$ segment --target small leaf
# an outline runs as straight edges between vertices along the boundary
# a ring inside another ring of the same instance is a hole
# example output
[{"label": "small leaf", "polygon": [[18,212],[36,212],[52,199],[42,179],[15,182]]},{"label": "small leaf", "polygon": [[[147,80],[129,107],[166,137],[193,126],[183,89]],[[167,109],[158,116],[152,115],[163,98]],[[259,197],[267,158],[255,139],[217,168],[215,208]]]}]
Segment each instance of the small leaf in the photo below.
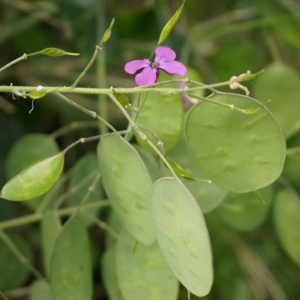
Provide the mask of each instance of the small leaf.
[{"label": "small leaf", "polygon": [[79,300],[90,300],[92,297],[92,267],[87,228],[82,220],[78,217],[74,217],[68,222],[67,222],[58,238],[53,252],[50,269],[51,275],[51,285],[53,297],[56,300],[64,300],[68,299]]},{"label": "small leaf", "polygon": [[248,81],[252,80],[258,76],[259,75],[265,72],[264,68],[263,70],[260,71],[254,74],[250,74],[243,77],[241,81]]},{"label": "small leaf", "polygon": [[185,3],[185,0],[184,0],[182,5],[181,6],[174,14],[164,27],[160,35],[159,40],[157,44],[157,46],[160,46],[165,40],[168,36],[170,32],[174,26],[178,19],[180,15],[182,10]]},{"label": "small leaf", "polygon": [[123,105],[125,106],[126,105],[130,102],[129,101],[126,95],[122,94],[117,94],[119,95],[116,95],[117,100]]},{"label": "small leaf", "polygon": [[53,185],[59,177],[63,168],[64,158],[62,152],[60,153],[42,160],[38,161],[26,168],[4,185],[4,186],[1,192],[1,197],[8,200],[21,201],[31,199],[39,196],[43,194],[49,190]]},{"label": "small leaf", "polygon": [[[9,154],[6,160],[6,179],[10,180],[24,169],[35,162],[47,157],[54,155],[60,151],[60,150],[55,140],[49,135],[37,133],[31,133],[23,136],[15,142],[13,146],[10,150]],[[45,195],[36,198],[28,201],[23,202],[23,204],[32,209],[35,210],[42,200]],[[47,208],[51,207],[56,200],[60,193],[59,188],[52,196],[47,206]]]},{"label": "small leaf", "polygon": [[120,103],[121,104],[125,106],[126,105],[129,103],[128,97],[126,95],[117,93],[112,87],[112,90],[117,99]]},{"label": "small leaf", "polygon": [[113,18],[108,29],[105,32],[103,36],[99,46],[100,46],[104,43],[110,38],[111,34],[112,27],[115,21],[115,18]]},{"label": "small leaf", "polygon": [[55,57],[67,55],[74,56],[81,55],[78,53],[73,53],[67,52],[63,50],[56,48],[47,48],[45,49],[40,51],[40,54],[44,54],[45,55]]},{"label": "small leaf", "polygon": [[166,155],[165,157],[166,159],[169,163],[172,168],[176,173],[177,174],[181,177],[188,180],[195,181],[202,181],[210,183],[212,182],[209,180],[205,180],[196,178],[188,173],[183,169],[173,160],[168,156]]},{"label": "small leaf", "polygon": [[39,99],[45,96],[47,93],[46,91],[34,91],[33,93],[32,91],[29,95],[30,98],[35,99],[33,100]]}]

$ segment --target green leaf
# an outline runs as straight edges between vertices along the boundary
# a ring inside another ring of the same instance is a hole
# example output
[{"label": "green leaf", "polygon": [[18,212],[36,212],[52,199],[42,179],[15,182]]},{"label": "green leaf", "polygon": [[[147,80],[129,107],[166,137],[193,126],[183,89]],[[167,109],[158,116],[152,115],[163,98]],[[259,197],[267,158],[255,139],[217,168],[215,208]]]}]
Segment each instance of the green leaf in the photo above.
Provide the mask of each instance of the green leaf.
[{"label": "green leaf", "polygon": [[105,32],[103,36],[99,46],[100,46],[104,43],[109,39],[111,35],[111,31],[114,23],[115,22],[115,18],[113,18],[108,29]]},{"label": "green leaf", "polygon": [[247,75],[244,77],[243,78],[241,81],[249,81],[254,79],[258,76],[265,72],[264,68],[263,70],[260,71],[256,73]]},{"label": "green leaf", "polygon": [[39,196],[43,194],[49,190],[53,185],[59,177],[61,173],[63,168],[63,164],[64,160],[63,153],[59,153],[55,155],[47,158],[46,158],[35,163],[26,168],[4,185],[1,192],[1,197],[8,200],[21,201],[31,199]]},{"label": "green leaf", "polygon": [[6,168],[6,176],[8,180],[12,178],[22,171],[25,168],[38,160],[42,159],[45,157],[53,155],[60,151],[58,146],[54,139],[49,135],[36,133],[30,133],[32,134],[27,134],[18,139],[11,149],[9,155],[7,159]]},{"label": "green leaf", "polygon": [[150,208],[152,184],[152,181],[147,169],[138,153],[131,145],[118,135],[108,134],[101,138],[97,149],[98,161],[103,185],[115,213],[122,224],[137,240],[146,245],[151,245],[154,241],[156,237]]},{"label": "green leaf", "polygon": [[79,217],[75,217],[66,223],[66,224],[60,234],[55,245],[51,262],[51,266],[50,270],[51,274],[51,287],[54,300],[64,300],[68,299],[77,300],[83,300],[81,299],[90,300],[92,297],[92,266],[91,259],[88,236],[88,232],[84,223]]},{"label": "green leaf", "polygon": [[47,281],[43,280],[37,280],[31,285],[30,290],[30,295],[29,300],[53,300],[51,290],[50,284]]},{"label": "green leaf", "polygon": [[[221,106],[210,103],[204,101],[194,106],[190,111],[186,119],[185,130],[187,142],[191,153],[196,162],[204,173],[213,183],[226,190],[237,193],[243,193],[258,190],[272,183],[278,178],[282,171],[285,159],[286,145],[280,128],[276,120],[266,107],[264,106],[254,114],[246,114]],[[256,108],[260,103],[254,99],[240,95],[232,94],[219,93],[210,97],[211,100],[232,105],[239,107]]]},{"label": "green leaf", "polygon": [[67,55],[73,56],[77,56],[81,54],[77,53],[73,53],[67,52],[63,50],[55,48],[47,48],[45,49],[40,51],[39,53],[42,54],[49,56],[55,57]]},{"label": "green leaf", "polygon": [[133,255],[133,249],[135,248],[136,240],[125,230],[123,230],[118,240],[116,252],[116,265],[120,288],[123,296],[125,300],[149,300],[156,299],[173,300],[177,299],[178,291],[178,282],[172,271],[166,262],[157,242],[149,247],[139,244],[137,244],[135,251]]},{"label": "green leaf", "polygon": [[299,232],[300,224],[300,199],[297,194],[290,190],[284,190],[279,192],[276,198],[275,206],[274,211],[274,215],[275,227],[280,240],[282,245],[288,256],[292,259],[294,263],[300,266],[300,230]]},{"label": "green leaf", "polygon": [[46,210],[43,215],[43,217],[41,223],[42,244],[44,268],[46,272],[48,278],[50,278],[50,264],[54,247],[57,237],[61,229],[61,223],[56,211],[52,210]]},{"label": "green leaf", "polygon": [[259,191],[262,197],[266,204],[263,204],[256,193],[253,192],[240,194],[229,193],[225,199],[220,205],[217,209],[217,211],[222,220],[231,227],[239,231],[252,231],[259,227],[263,222],[266,218],[270,208],[272,200],[273,194],[273,190],[271,186],[270,186]]},{"label": "green leaf", "polygon": [[[213,183],[208,184],[195,181],[190,181],[184,180],[183,182],[195,198],[203,213],[206,213],[211,211],[219,205],[224,199],[227,193],[228,192],[220,188]],[[173,158],[189,173],[193,175],[198,178],[207,178],[200,169],[195,162],[188,148],[185,138],[183,129],[177,144],[167,153]],[[161,169],[166,171],[164,176],[171,176],[171,175],[165,166],[161,162]]]},{"label": "green leaf", "polygon": [[35,99],[33,100],[39,99],[45,96],[47,93],[46,91],[34,91],[33,93],[32,91],[29,95],[30,98]]},{"label": "green leaf", "polygon": [[[1,268],[2,272],[0,272],[0,283],[1,291],[6,291],[12,289],[17,288],[24,284],[26,280],[29,276],[30,272],[27,267],[22,264],[7,245],[0,239],[0,256]],[[32,264],[32,252],[27,243],[22,237],[21,235],[15,233],[13,234],[9,233],[8,235],[9,237],[19,250],[27,259]]]},{"label": "green leaf", "polygon": [[[70,190],[74,189],[79,188],[76,192],[69,197],[67,202],[69,207],[76,206],[80,203],[87,193],[89,188],[93,182],[98,171],[97,158],[95,154],[89,153],[84,155],[81,159],[77,161],[75,165],[70,178],[69,187]],[[103,192],[102,187],[99,182],[95,187],[94,192],[90,195],[88,199],[85,203],[91,203],[103,199]],[[85,222],[88,225],[92,224],[92,221],[90,219],[79,213],[81,217]],[[98,215],[100,208],[89,212],[95,215]]]},{"label": "green leaf", "polygon": [[277,63],[269,66],[264,73],[255,80],[253,87],[253,94],[259,101],[264,102],[270,99],[271,101],[268,105],[268,107],[278,120],[284,133],[285,134],[300,121],[300,103],[299,99],[300,95],[300,75],[287,65]]},{"label": "green leaf", "polygon": [[[60,150],[57,144],[53,138],[49,135],[36,133],[28,134],[23,136],[19,139],[14,144],[9,153],[6,164],[6,176],[7,180],[11,179],[23,170],[23,169],[37,161],[44,158],[55,154],[59,152]],[[34,199],[23,202],[24,204],[32,209],[36,209],[39,204],[42,200],[44,196],[41,196]],[[54,193],[52,198],[47,207],[51,207],[61,191],[58,191]]]},{"label": "green leaf", "polygon": [[213,274],[212,255],[210,241],[206,225],[201,210],[190,193],[182,183],[172,178],[164,178],[155,182],[152,195],[152,212],[157,236],[157,240],[167,262],[181,283],[190,291],[194,294],[200,297],[207,295],[211,288],[213,280]]},{"label": "green leaf", "polygon": [[[178,140],[180,134],[183,116],[183,111],[182,102],[180,96],[178,95],[167,96],[150,93],[147,98],[138,117],[137,122],[156,134],[160,140],[163,144],[166,151],[170,150],[174,146]],[[135,136],[139,144],[151,153],[156,153],[149,145],[149,144],[142,140],[136,132]],[[142,130],[153,143],[157,146],[157,142],[151,134],[146,131]]]},{"label": "green leaf", "polygon": [[169,163],[172,168],[175,172],[177,174],[182,178],[187,179],[185,180],[198,181],[204,181],[210,183],[210,180],[208,180],[200,179],[196,178],[188,173],[173,160],[170,157],[166,155],[165,157],[166,159]]},{"label": "green leaf", "polygon": [[120,102],[120,104],[125,106],[126,105],[129,103],[128,97],[126,95],[117,93],[113,88],[111,88],[118,101]]},{"label": "green leaf", "polygon": [[116,270],[116,260],[115,256],[116,249],[116,245],[113,245],[106,249],[106,250],[103,255],[102,260],[102,276],[104,285],[110,300],[125,300],[122,296],[118,282],[118,280]]},{"label": "green leaf", "polygon": [[168,36],[172,29],[176,23],[180,15],[182,10],[185,3],[185,0],[184,0],[181,6],[180,7],[174,14],[164,27],[161,33],[158,41],[157,46],[160,46],[165,40]]}]

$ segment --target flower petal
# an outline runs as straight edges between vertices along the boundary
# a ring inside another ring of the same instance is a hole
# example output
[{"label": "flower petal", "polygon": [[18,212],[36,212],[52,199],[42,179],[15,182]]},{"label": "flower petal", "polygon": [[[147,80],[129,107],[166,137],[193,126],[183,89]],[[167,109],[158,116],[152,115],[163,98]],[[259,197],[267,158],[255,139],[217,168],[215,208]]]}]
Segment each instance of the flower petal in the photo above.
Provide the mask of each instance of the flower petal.
[{"label": "flower petal", "polygon": [[155,61],[155,62],[172,61],[174,61],[176,57],[176,53],[170,48],[166,46],[159,46],[155,51],[155,56],[156,54]]},{"label": "flower petal", "polygon": [[150,67],[147,67],[140,73],[136,75],[135,80],[136,84],[140,86],[146,85],[149,84],[155,83],[157,79],[157,74],[158,70],[154,68]]},{"label": "flower petal", "polygon": [[139,69],[151,66],[151,62],[147,59],[142,59],[144,60],[137,60],[131,61],[126,64],[124,68],[127,73],[132,74],[136,73]]},{"label": "flower petal", "polygon": [[180,76],[184,76],[186,73],[186,67],[181,63],[177,61],[163,61],[165,62],[160,62],[158,65],[158,67],[162,69],[171,74],[175,74]]}]

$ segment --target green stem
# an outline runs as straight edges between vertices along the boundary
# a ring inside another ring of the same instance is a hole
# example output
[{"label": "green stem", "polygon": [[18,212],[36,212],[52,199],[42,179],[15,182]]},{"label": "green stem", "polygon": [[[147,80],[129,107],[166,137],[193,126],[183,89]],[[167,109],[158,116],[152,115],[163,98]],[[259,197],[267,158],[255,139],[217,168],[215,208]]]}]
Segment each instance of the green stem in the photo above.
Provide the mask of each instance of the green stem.
[{"label": "green stem", "polygon": [[188,289],[188,300],[190,300],[190,291]]},{"label": "green stem", "polygon": [[8,300],[6,296],[0,291],[0,295],[6,300]]},{"label": "green stem", "polygon": [[288,156],[292,156],[300,154],[300,147],[292,147],[294,148],[290,148],[286,150],[286,155]]},{"label": "green stem", "polygon": [[74,194],[79,190],[95,176],[98,171],[99,170],[95,170],[87,176],[83,178],[80,182],[77,183],[75,187],[71,188],[66,192],[59,197],[55,204],[54,208],[56,211],[63,202],[66,199],[70,196]]},{"label": "green stem", "polygon": [[31,264],[28,260],[19,250],[13,242],[5,233],[3,230],[0,230],[0,237],[3,241],[10,249],[14,254],[27,269],[34,274],[34,276],[38,279],[42,279],[44,278],[42,274]]},{"label": "green stem", "polygon": [[[96,71],[97,85],[99,88],[103,88],[107,86],[106,75],[106,56],[105,49],[102,50],[97,57],[96,62]],[[99,40],[105,31],[106,30],[105,25],[105,17],[104,0],[98,0],[96,5],[97,13],[97,18],[96,22],[97,30],[97,36]],[[107,100],[105,95],[100,94],[98,97],[98,113],[103,119],[108,120],[107,104]],[[108,132],[107,126],[104,123],[100,123],[100,132],[104,134]]]},{"label": "green stem", "polygon": [[84,128],[98,128],[99,124],[98,121],[79,121],[77,122],[73,122],[53,132],[50,136],[55,139],[56,139],[61,136],[70,132],[71,131]]},{"label": "green stem", "polygon": [[[153,87],[145,86],[138,87],[132,88],[114,88],[115,92],[122,94],[129,94],[141,92],[152,92],[174,94],[182,94],[182,89],[174,88],[156,88],[154,87],[163,84],[167,84],[171,82],[180,83],[187,83],[191,81],[184,79],[180,79],[178,80],[173,80],[162,82],[157,83],[159,84],[152,84]],[[68,93],[81,94],[104,94],[108,95],[113,94],[112,88],[83,88],[61,87],[52,87],[44,87],[42,90],[50,94]],[[20,93],[25,92],[31,92],[36,91],[37,87],[25,86],[0,86],[0,92],[12,92],[12,89],[18,90]],[[229,81],[208,85],[198,86],[200,87],[188,88],[184,89],[185,93],[186,92],[197,90],[206,89],[224,86],[228,86],[231,82]],[[53,89],[56,89],[54,93]]]},{"label": "green stem", "polygon": [[86,67],[83,71],[71,86],[72,90],[73,89],[77,86],[80,81],[90,68],[91,67],[93,63],[96,58],[97,55],[101,48],[100,48],[97,44],[93,55],[90,61]]},{"label": "green stem", "polygon": [[[19,226],[40,221],[43,217],[43,213],[39,212],[31,215],[17,218],[1,222],[0,223],[0,230]],[[110,205],[108,200],[101,200],[91,203],[83,205],[82,210],[93,210],[104,207]],[[72,215],[77,209],[77,206],[73,207],[72,207],[61,209],[60,208],[57,212],[60,217]]]},{"label": "green stem", "polygon": [[14,60],[1,68],[0,71],[1,72],[13,65],[20,61],[27,59],[27,56],[25,52],[22,56]]},{"label": "green stem", "polygon": [[139,128],[136,124],[131,118],[127,112],[124,108],[119,102],[113,94],[110,94],[109,96],[120,109],[123,113],[127,119],[132,125],[135,131],[137,132],[141,139],[148,143],[151,147],[160,157],[164,162],[170,170],[173,176],[176,180],[180,181],[177,176],[175,172],[163,155],[148,138]]},{"label": "green stem", "polygon": [[107,224],[104,222],[100,220],[92,214],[87,212],[83,212],[83,214],[98,226],[99,228],[104,230],[108,232],[111,236],[117,240],[119,236],[119,234],[112,228]]},{"label": "green stem", "polygon": [[[124,137],[126,141],[130,141],[131,138],[133,134],[133,127],[131,123],[128,123],[128,127],[127,128],[128,132]],[[139,110],[140,102],[140,98],[141,94],[139,92],[137,95],[137,98],[134,103],[134,108],[138,108]],[[133,117],[133,121],[136,122],[137,119],[140,112],[140,110],[136,111],[138,112],[133,111],[132,113]]]},{"label": "green stem", "polygon": [[95,111],[91,111],[76,103],[71,100],[65,96],[57,92],[56,91],[55,95],[69,104],[73,106],[87,114],[93,117],[98,119],[104,123],[105,123],[107,127],[108,127],[113,131],[118,134],[119,134],[117,130],[109,123],[98,115]]},{"label": "green stem", "polygon": [[73,215],[72,217],[75,217],[79,212],[81,208],[89,198],[91,195],[91,194],[95,192],[95,188],[100,178],[100,174],[98,172],[94,180],[93,181],[91,186],[89,186],[87,193],[85,195],[82,200],[77,207],[77,209]]}]

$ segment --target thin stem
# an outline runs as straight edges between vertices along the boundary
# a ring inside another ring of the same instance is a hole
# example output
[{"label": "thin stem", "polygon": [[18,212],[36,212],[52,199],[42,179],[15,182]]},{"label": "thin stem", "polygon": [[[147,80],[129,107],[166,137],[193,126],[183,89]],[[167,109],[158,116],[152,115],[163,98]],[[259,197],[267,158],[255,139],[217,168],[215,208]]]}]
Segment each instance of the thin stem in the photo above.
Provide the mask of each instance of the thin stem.
[{"label": "thin stem", "polygon": [[55,139],[56,139],[61,136],[70,132],[71,131],[84,128],[98,128],[99,124],[98,121],[79,121],[77,122],[73,122],[53,132],[50,136]]},{"label": "thin stem", "polygon": [[70,196],[74,194],[80,189],[94,177],[98,171],[99,170],[95,170],[87,176],[82,179],[81,181],[76,184],[76,186],[70,189],[59,197],[54,206],[54,209],[57,210],[63,202],[66,199]]},{"label": "thin stem", "polygon": [[100,178],[100,174],[98,172],[94,180],[91,185],[92,186],[89,186],[88,190],[84,197],[77,207],[77,209],[72,217],[75,217],[79,212],[81,208],[89,198],[91,195],[91,194],[95,192],[95,188]]},{"label": "thin stem", "polygon": [[[133,121],[136,122],[137,119],[140,112],[139,105],[140,107],[140,101],[141,93],[138,93],[137,96],[137,98],[134,103],[134,108],[138,108],[139,110],[137,112],[133,111],[132,113],[133,117]],[[131,123],[128,123],[128,127],[127,128],[128,132],[124,137],[126,141],[130,141],[131,138],[133,134],[133,127]]]},{"label": "thin stem", "polygon": [[188,289],[188,300],[190,300],[190,291]]},{"label": "thin stem", "polygon": [[117,130],[109,123],[98,115],[95,111],[91,111],[76,103],[71,100],[63,95],[57,92],[56,91],[55,95],[69,104],[73,106],[87,114],[93,117],[98,119],[104,123],[105,123],[107,127],[108,127],[113,131],[118,134],[119,134]]},{"label": "thin stem", "polygon": [[[0,223],[0,230],[19,226],[40,221],[43,218],[43,214],[40,212],[32,214],[31,215],[17,218],[1,222]],[[82,210],[93,210],[107,206],[111,205],[110,204],[108,200],[100,200],[92,203],[90,203],[83,205]],[[75,207],[71,207],[57,210],[57,212],[58,216],[62,217],[63,216],[67,216],[71,215],[77,210],[77,206],[73,206]]]},{"label": "thin stem", "polygon": [[31,272],[32,272],[37,279],[42,279],[44,278],[42,274],[31,264],[28,260],[20,251],[13,242],[5,233],[3,230],[0,230],[0,237],[3,241],[25,267]]},{"label": "thin stem", "polygon": [[[68,147],[63,150],[63,152],[66,152],[71,148],[80,143],[84,143],[100,139],[104,134],[99,134],[101,135],[98,135],[90,137],[85,138],[81,138],[78,140],[69,145]],[[117,132],[120,136],[121,134],[125,134],[129,131],[119,131]]]},{"label": "thin stem", "polygon": [[300,129],[300,122],[297,123],[291,128],[287,131],[285,135],[285,139],[287,140],[299,133]]},{"label": "thin stem", "polygon": [[300,147],[292,147],[294,148],[290,148],[286,150],[286,155],[288,156],[292,156],[300,154]]},{"label": "thin stem", "polygon": [[166,156],[166,152],[163,146],[163,144],[155,133],[150,130],[144,126],[140,124],[138,124],[139,127],[148,132],[152,135],[157,142],[157,144],[160,148],[163,155]]},{"label": "thin stem", "polygon": [[[99,88],[103,88],[107,86],[106,75],[106,56],[105,49],[103,49],[99,54],[96,59],[96,71],[97,85]],[[96,27],[97,25],[97,36],[99,40],[105,31],[105,17],[104,0],[98,0],[96,4],[97,14]],[[107,104],[107,100],[105,96],[100,94],[98,97],[98,113],[102,118],[106,120],[108,119]],[[108,132],[107,126],[104,123],[100,123],[100,132],[104,134]]]},{"label": "thin stem", "polygon": [[16,59],[4,66],[0,69],[0,72],[4,71],[4,70],[20,61],[27,59],[27,56],[25,52],[22,56]]},{"label": "thin stem", "polygon": [[77,86],[80,81],[90,68],[92,65],[94,61],[95,60],[98,53],[101,49],[98,45],[96,45],[94,53],[90,61],[86,67],[83,71],[71,86],[72,89],[73,87],[73,89]]},{"label": "thin stem", "polygon": [[83,214],[84,215],[97,225],[99,228],[104,230],[108,232],[111,236],[117,240],[119,236],[119,234],[111,227],[106,223],[100,220],[92,214],[84,211]]},{"label": "thin stem", "polygon": [[0,291],[0,295],[6,300],[8,300],[6,296]]},{"label": "thin stem", "polygon": [[124,108],[119,102],[113,94],[108,95],[121,110],[125,116],[132,125],[136,132],[138,133],[142,140],[143,140],[149,144],[153,150],[157,153],[167,166],[170,170],[174,178],[179,181],[179,180],[175,172],[163,155],[148,138],[138,127],[135,123],[131,118]]},{"label": "thin stem", "polygon": [[212,100],[209,99],[204,97],[193,95],[189,95],[190,97],[198,99],[204,101],[215,104],[221,106],[228,108],[232,110],[241,111],[241,109],[239,108],[237,108],[233,105],[227,104],[220,102],[219,102]]}]

